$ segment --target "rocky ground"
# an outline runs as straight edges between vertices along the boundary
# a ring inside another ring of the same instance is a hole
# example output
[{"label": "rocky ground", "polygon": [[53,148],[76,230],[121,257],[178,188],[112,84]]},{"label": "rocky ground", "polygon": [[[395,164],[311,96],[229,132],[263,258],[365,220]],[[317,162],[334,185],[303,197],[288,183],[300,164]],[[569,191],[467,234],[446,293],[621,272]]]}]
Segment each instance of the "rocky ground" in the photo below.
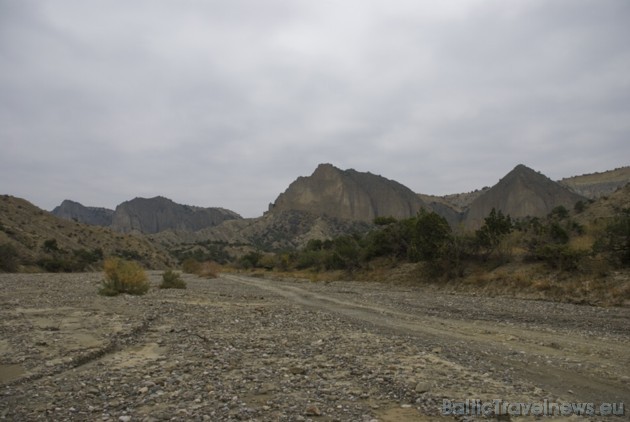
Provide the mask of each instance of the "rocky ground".
[{"label": "rocky ground", "polygon": [[[466,296],[432,292],[427,288],[356,282],[321,283],[271,280],[228,274],[212,281],[185,275],[188,290],[152,290],[145,296],[100,297],[97,293],[102,274],[0,274],[0,420],[34,420],[147,421],[175,420],[330,421],[381,421],[470,420],[469,416],[441,416],[442,401],[497,400],[513,403],[595,403],[630,403],[630,309],[593,307],[537,301]],[[607,420],[602,417],[569,416],[553,420]],[[152,284],[157,287],[161,273],[151,273]],[[627,420],[629,411],[622,416],[611,416],[608,420]]]}]

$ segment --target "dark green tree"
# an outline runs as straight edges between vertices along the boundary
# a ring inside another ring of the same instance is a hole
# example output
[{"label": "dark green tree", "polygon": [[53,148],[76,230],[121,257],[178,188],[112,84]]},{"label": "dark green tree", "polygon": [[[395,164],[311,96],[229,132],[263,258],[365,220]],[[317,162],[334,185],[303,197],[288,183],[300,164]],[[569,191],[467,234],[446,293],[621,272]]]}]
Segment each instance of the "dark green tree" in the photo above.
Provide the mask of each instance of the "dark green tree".
[{"label": "dark green tree", "polygon": [[443,256],[445,252],[445,248],[451,238],[451,229],[445,218],[434,212],[428,212],[423,210],[418,215],[416,219],[415,228],[414,245],[419,259],[432,262],[437,260]]},{"label": "dark green tree", "polygon": [[501,242],[512,230],[513,226],[512,221],[509,215],[505,215],[499,210],[498,212],[494,207],[488,216],[484,220],[484,224],[480,229],[475,232],[476,241],[477,245],[481,252],[481,256],[486,261],[492,253],[497,250]]}]

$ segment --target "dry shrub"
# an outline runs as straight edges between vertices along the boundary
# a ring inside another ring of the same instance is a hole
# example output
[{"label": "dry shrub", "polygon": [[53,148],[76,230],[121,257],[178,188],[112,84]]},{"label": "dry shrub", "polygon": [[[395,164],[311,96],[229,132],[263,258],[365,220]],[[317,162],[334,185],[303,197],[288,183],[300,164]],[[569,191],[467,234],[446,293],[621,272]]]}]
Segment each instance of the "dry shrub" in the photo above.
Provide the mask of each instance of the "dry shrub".
[{"label": "dry shrub", "polygon": [[198,274],[198,273],[201,269],[201,263],[198,261],[192,258],[188,258],[182,262],[182,270],[184,273],[193,274]]},{"label": "dry shrub", "polygon": [[119,294],[124,293],[135,295],[142,295],[146,293],[150,287],[146,273],[140,265],[133,261],[129,261],[118,258],[111,258],[104,261],[104,267],[105,279],[103,280],[101,289],[99,290],[99,294],[107,296],[115,296]]},{"label": "dry shrub", "polygon": [[221,268],[221,266],[215,262],[211,261],[200,263],[200,268],[196,274],[200,277],[211,279],[218,278]]},{"label": "dry shrub", "polygon": [[182,264],[182,271],[186,273],[194,274],[200,277],[211,279],[212,278],[217,278],[222,268],[220,265],[213,261],[200,262],[196,260],[192,259],[186,259]]}]

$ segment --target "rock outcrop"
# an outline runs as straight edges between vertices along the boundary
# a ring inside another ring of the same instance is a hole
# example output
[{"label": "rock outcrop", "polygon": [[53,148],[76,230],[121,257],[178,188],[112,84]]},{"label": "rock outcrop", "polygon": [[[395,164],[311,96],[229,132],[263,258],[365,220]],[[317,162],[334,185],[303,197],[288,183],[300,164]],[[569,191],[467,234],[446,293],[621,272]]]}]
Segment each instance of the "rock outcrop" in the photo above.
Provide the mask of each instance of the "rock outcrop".
[{"label": "rock outcrop", "polygon": [[330,164],[320,164],[310,177],[300,177],[292,183],[285,192],[281,194],[270,207],[270,213],[292,210],[305,211],[318,215],[347,220],[364,221],[370,221],[379,216],[391,216],[397,218],[405,218],[413,216],[422,208],[427,206],[413,191],[399,183],[374,174],[360,172],[353,170],[341,170]]},{"label": "rock outcrop", "polygon": [[571,209],[577,201],[584,200],[583,196],[576,194],[560,184],[537,172],[525,166],[520,164],[505,176],[495,185],[484,192],[473,201],[465,212],[463,220],[467,228],[477,228],[482,225],[484,218],[488,216],[493,207],[514,218],[530,217],[539,217],[546,216],[556,207],[561,205]]},{"label": "rock outcrop", "polygon": [[196,231],[209,227],[215,226],[227,220],[239,219],[243,217],[232,211],[221,208],[204,208],[178,204],[169,199],[162,197],[136,198],[118,205],[114,213],[111,226],[114,230],[125,233],[136,232],[147,234],[154,234],[165,230]]},{"label": "rock outcrop", "polygon": [[60,218],[86,224],[106,227],[111,225],[114,212],[114,210],[96,207],[87,207],[77,202],[69,200],[64,200],[61,204],[52,210],[52,214]]}]

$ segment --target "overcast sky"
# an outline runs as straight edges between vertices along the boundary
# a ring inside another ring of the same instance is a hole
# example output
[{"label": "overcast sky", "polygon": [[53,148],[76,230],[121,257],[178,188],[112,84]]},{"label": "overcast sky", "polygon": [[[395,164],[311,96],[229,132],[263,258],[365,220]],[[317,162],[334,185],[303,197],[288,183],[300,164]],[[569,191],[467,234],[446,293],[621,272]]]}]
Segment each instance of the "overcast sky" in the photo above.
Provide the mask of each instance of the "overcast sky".
[{"label": "overcast sky", "polygon": [[110,208],[135,197],[165,196],[183,204],[227,207],[247,217],[259,216],[296,177],[310,175],[320,162],[375,173],[398,181],[419,193],[443,194],[469,191],[493,184],[520,162],[554,179],[630,165],[630,1],[626,0],[157,0],[0,0],[0,193],[22,197],[49,211],[64,199]]}]

